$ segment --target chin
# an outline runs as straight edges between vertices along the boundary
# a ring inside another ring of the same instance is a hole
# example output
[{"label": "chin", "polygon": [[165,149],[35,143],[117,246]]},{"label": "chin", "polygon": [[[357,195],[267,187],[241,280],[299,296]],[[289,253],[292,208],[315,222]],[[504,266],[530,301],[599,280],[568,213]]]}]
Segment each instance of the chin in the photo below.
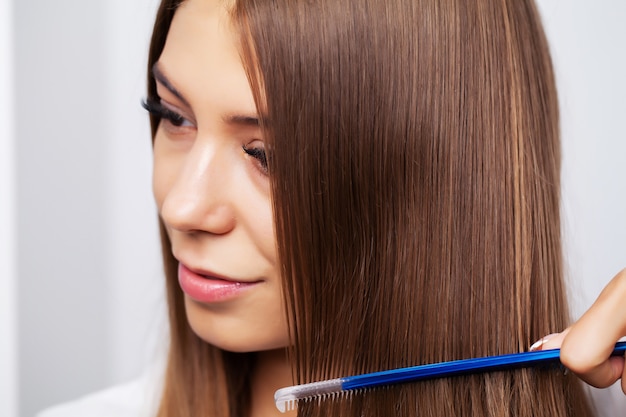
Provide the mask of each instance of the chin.
[{"label": "chin", "polygon": [[273,314],[268,315],[254,314],[248,314],[244,311],[231,311],[227,308],[212,308],[185,297],[185,306],[188,322],[193,332],[202,340],[222,350],[239,353],[267,351],[285,348],[290,344],[287,322],[282,311],[279,315]]}]

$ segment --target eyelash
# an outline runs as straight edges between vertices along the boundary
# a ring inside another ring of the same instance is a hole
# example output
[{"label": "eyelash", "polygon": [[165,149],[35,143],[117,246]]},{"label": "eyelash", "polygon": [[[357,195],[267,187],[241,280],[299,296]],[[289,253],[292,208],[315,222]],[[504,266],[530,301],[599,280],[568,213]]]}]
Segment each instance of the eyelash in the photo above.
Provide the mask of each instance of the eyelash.
[{"label": "eyelash", "polygon": [[264,174],[268,174],[268,168],[267,155],[264,149],[258,147],[252,148],[248,148],[245,144],[242,148],[245,153],[253,158],[257,160]]},{"label": "eyelash", "polygon": [[181,127],[186,120],[183,116],[176,112],[164,106],[161,102],[156,99],[152,98],[148,98],[142,102],[142,107],[155,117],[166,120],[174,126],[177,127]]},{"label": "eyelash", "polygon": [[[178,113],[164,106],[158,99],[152,98],[148,98],[142,102],[142,107],[152,115],[162,120],[166,120],[174,126],[180,128],[186,119]],[[260,168],[264,174],[268,174],[268,168],[267,155],[264,149],[259,147],[249,148],[245,145],[242,148],[244,153],[257,160]]]}]

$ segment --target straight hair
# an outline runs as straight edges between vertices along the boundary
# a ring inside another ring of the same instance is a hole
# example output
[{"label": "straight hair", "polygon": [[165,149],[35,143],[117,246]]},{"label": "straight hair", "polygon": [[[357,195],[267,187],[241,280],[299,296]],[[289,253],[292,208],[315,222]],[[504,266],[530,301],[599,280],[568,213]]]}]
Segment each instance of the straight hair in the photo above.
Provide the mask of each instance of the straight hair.
[{"label": "straight hair", "polygon": [[[523,351],[535,340],[568,324],[562,265],[559,207],[560,193],[560,152],[557,96],[549,51],[537,11],[531,0],[236,0],[230,14],[240,30],[242,57],[262,120],[268,156],[276,238],[288,316],[294,340],[289,350],[296,384],[425,363]],[[405,384],[329,400],[299,404],[299,416],[591,416],[580,382],[558,369],[525,369]],[[171,342],[168,366],[159,416],[246,416],[249,412],[249,374],[255,355],[227,353],[198,339],[187,323],[170,243],[161,227],[170,314]],[[178,1],[165,0],[159,9],[150,50],[149,69],[159,57]],[[149,72],[148,95],[156,95],[154,80]],[[152,119],[153,136],[160,121]]]}]

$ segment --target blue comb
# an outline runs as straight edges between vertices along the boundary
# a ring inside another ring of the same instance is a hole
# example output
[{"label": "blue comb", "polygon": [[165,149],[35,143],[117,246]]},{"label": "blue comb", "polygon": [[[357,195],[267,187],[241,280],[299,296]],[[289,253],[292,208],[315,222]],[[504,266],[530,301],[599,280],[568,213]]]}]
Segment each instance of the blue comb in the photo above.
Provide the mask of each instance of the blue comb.
[{"label": "blue comb", "polygon": [[[519,353],[468,359],[437,363],[390,370],[352,376],[282,388],[276,391],[275,396],[276,407],[283,412],[296,409],[298,401],[328,398],[340,395],[342,393],[357,390],[408,382],[462,375],[474,373],[531,367],[559,365],[560,349],[552,349]],[[626,342],[617,342],[611,356],[624,355],[626,351]]]}]

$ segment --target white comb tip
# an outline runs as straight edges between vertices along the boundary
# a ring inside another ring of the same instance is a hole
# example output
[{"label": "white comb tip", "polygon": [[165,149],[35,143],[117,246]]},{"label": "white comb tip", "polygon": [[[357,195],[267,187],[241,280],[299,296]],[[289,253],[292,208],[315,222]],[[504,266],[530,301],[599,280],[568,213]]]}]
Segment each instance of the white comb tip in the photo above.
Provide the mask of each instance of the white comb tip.
[{"label": "white comb tip", "polygon": [[288,387],[286,388],[282,388],[276,391],[274,397],[276,406],[278,410],[282,413],[293,410],[297,401],[297,397],[292,393],[292,387]]},{"label": "white comb tip", "polygon": [[334,379],[325,381],[293,386],[279,389],[275,393],[274,398],[277,409],[282,413],[296,409],[297,401],[302,399],[320,397],[327,394],[336,393],[340,392],[342,389],[342,379]]},{"label": "white comb tip", "polygon": [[296,406],[297,400],[286,400],[284,401],[280,400],[276,402],[276,406],[278,410],[282,413],[295,410]]}]

